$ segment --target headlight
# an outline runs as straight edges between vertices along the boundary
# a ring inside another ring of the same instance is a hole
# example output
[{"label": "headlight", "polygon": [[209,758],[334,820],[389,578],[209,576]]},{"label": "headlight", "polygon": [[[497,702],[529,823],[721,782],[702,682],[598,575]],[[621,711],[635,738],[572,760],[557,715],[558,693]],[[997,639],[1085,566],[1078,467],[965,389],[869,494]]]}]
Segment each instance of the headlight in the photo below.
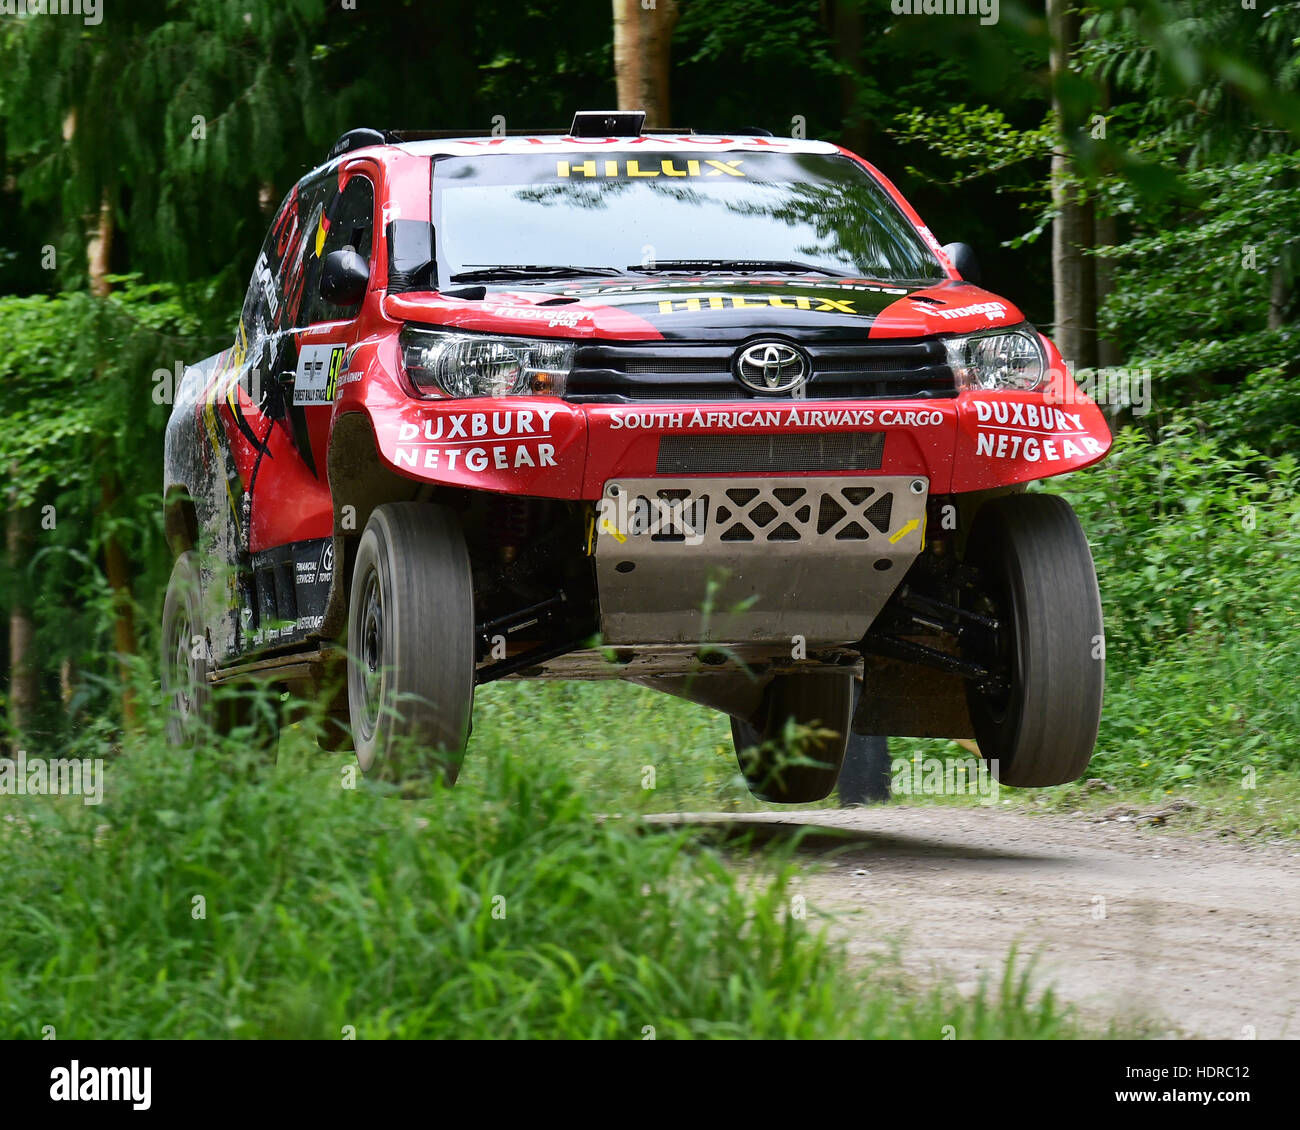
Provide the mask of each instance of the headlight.
[{"label": "headlight", "polygon": [[1033,328],[1028,326],[1009,331],[977,334],[947,339],[945,343],[949,361],[959,389],[1028,391],[1040,387],[1047,373],[1046,357],[1040,341]]},{"label": "headlight", "polygon": [[565,379],[573,365],[573,345],[564,341],[504,338],[424,330],[408,325],[401,330],[400,341],[403,367],[418,389],[440,390],[454,397],[506,396],[532,393],[556,395],[562,394]]}]

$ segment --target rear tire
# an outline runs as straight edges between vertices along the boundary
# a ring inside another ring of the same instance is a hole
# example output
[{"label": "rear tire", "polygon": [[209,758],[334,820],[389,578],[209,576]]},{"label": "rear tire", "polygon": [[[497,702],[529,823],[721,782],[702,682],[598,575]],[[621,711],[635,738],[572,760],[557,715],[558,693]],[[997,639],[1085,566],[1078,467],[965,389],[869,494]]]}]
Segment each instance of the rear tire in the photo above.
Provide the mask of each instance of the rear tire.
[{"label": "rear tire", "polygon": [[1104,628],[1096,573],[1087,540],[1070,505],[1057,495],[1012,495],[988,502],[977,514],[965,558],[980,571],[1002,627],[997,640],[973,640],[965,651],[980,662],[1000,665],[1010,672],[1010,689],[994,696],[968,684],[967,697],[977,743],[1000,783],[1015,787],[1043,787],[1074,781],[1084,773],[1094,750],[1099,727],[1104,681]]},{"label": "rear tire", "polygon": [[202,607],[200,575],[197,554],[192,550],[182,553],[174,564],[165,596],[162,616],[160,685],[168,710],[165,733],[172,744],[197,750],[209,735],[229,736],[242,729],[248,734],[250,747],[273,764],[276,758],[281,720],[278,695],[271,691],[259,696],[252,687],[227,687],[215,692],[208,678],[213,667],[209,658],[206,626]]},{"label": "rear tire", "polygon": [[[731,726],[738,762],[752,794],[760,800],[785,804],[802,804],[824,799],[835,788],[849,740],[853,701],[853,675],[789,674],[775,676],[765,689],[759,711],[752,720],[731,717]],[[784,739],[785,726],[791,719],[798,725],[833,731],[831,736],[788,749]]]},{"label": "rear tire", "polygon": [[415,503],[389,503],[375,508],[360,541],[352,574],[348,624],[348,698],[353,742],[360,767],[368,774],[398,780],[438,770],[450,785],[458,775],[470,728],[475,680],[474,609],[471,565],[463,533],[455,516],[444,507]]},{"label": "rear tire", "polygon": [[[884,736],[859,734],[851,730],[837,788],[840,806],[847,807],[888,802],[891,796],[892,777],[888,738]],[[863,680],[854,678],[854,715],[863,690]]]}]

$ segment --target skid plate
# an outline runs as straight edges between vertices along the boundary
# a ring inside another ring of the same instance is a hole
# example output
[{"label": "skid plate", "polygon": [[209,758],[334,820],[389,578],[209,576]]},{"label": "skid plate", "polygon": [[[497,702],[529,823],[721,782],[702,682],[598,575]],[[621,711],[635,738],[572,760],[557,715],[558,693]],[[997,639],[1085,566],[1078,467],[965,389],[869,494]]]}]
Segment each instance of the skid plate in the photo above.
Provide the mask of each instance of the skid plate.
[{"label": "skid plate", "polygon": [[603,637],[607,643],[787,642],[791,645],[853,642],[864,634],[923,547],[929,480],[918,476],[793,477],[616,479],[607,483],[596,516],[595,555]]}]

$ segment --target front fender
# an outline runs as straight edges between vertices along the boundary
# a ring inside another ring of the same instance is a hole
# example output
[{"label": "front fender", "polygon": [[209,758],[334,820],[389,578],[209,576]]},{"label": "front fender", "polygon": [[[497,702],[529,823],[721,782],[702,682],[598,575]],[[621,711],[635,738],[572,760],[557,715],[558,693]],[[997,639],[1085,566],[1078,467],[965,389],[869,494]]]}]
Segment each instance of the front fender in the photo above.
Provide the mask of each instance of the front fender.
[{"label": "front fender", "polygon": [[1030,392],[965,391],[959,395],[957,405],[958,422],[952,488],[954,492],[984,490],[1045,478],[1081,469],[1102,459],[1112,446],[1111,433],[1101,409],[1075,384],[1058,350],[1047,338],[1040,335],[1047,351],[1050,374],[1046,387]]},{"label": "front fender", "polygon": [[342,374],[334,422],[351,413],[362,413],[370,423],[378,456],[384,467],[406,478],[439,485],[539,497],[579,499],[588,444],[585,413],[556,397],[527,395],[502,398],[422,398],[409,395],[398,369],[396,342],[391,340],[353,356],[350,369]]}]

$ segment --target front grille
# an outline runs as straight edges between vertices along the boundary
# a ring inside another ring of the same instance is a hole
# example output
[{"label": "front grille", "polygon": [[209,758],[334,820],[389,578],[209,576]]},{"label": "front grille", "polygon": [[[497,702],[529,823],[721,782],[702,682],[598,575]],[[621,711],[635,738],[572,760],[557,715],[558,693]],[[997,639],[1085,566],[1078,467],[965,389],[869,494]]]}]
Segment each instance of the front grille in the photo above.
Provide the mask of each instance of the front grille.
[{"label": "front grille", "polygon": [[678,386],[637,383],[626,385],[622,395],[618,397],[595,395],[568,398],[590,401],[611,401],[621,402],[718,401],[745,400],[749,398],[747,391],[737,382],[732,382],[732,387],[720,387],[716,390],[702,390],[696,386]]},{"label": "front grille", "polygon": [[656,468],[658,474],[687,474],[875,470],[882,468],[884,433],[878,432],[705,436],[665,436],[660,439]]},{"label": "front grille", "polygon": [[626,362],[625,371],[630,374],[697,373],[717,374],[717,362],[712,357],[678,357],[650,358],[631,359]]},{"label": "front grille", "polygon": [[[579,403],[635,403],[661,401],[789,401],[789,394],[765,395],[750,390],[734,377],[731,365],[739,344],[643,342],[633,343],[605,342],[579,345],[573,369],[567,378],[565,399]],[[934,338],[863,340],[848,341],[823,340],[799,342],[810,357],[813,373],[801,392],[807,399],[930,398],[955,396],[955,385],[943,342]]]}]

